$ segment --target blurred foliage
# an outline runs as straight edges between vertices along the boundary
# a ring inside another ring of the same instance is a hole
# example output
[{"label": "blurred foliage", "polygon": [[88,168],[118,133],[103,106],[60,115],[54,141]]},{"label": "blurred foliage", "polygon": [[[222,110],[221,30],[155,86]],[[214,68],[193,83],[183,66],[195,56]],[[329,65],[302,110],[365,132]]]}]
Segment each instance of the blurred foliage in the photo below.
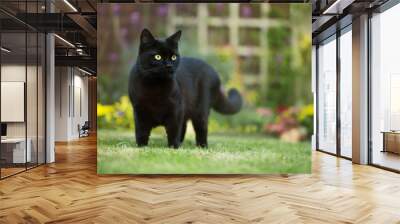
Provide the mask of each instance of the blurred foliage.
[{"label": "blurred foliage", "polygon": [[259,46],[261,41],[260,38],[260,33],[261,33],[260,29],[254,28],[250,28],[246,27],[248,28],[240,28],[239,31],[239,44],[245,46]]},{"label": "blurred foliage", "polygon": [[[264,133],[270,136],[289,138],[288,141],[295,141],[308,140],[313,132],[313,104],[301,107],[295,107],[271,109],[266,107],[254,108],[249,107],[243,108],[241,112],[233,116],[222,115],[215,112],[211,112],[208,125],[210,133],[245,133],[249,134]],[[97,107],[98,115],[98,124],[100,129],[115,129],[119,130],[134,129],[134,122],[133,109],[129,100],[128,96],[122,96],[115,104],[105,105],[98,103]],[[160,133],[164,132],[163,128],[158,128],[155,132]],[[296,133],[291,137],[287,137],[287,133]]]},{"label": "blurred foliage", "polygon": [[274,136],[279,137],[288,141],[297,142],[303,140],[309,140],[313,132],[313,105],[311,104],[306,106],[298,107],[297,106],[285,108],[283,107],[279,108],[275,111],[276,115],[275,120],[272,122],[265,124],[264,129],[265,133]]},{"label": "blurred foliage", "polygon": [[259,114],[255,108],[244,108],[241,112],[233,116],[228,116],[219,114],[215,112],[212,112],[209,121],[209,132],[222,132],[227,133],[225,132],[242,133],[258,133],[262,132],[263,128],[266,123],[270,123],[274,121],[274,117],[272,114],[269,116],[264,116],[261,114]]},{"label": "blurred foliage", "polygon": [[297,58],[297,62],[294,66],[294,70],[297,75],[298,84],[301,80],[302,85],[296,85],[296,88],[299,89],[297,96],[297,104],[306,104],[313,101],[313,97],[310,93],[312,78],[311,73],[310,75],[311,69],[311,53],[312,49],[310,48],[312,40],[310,34],[301,34],[299,43],[298,48],[298,52],[299,56],[295,58]]},{"label": "blurred foliage", "polygon": [[123,75],[119,76],[118,76],[101,75],[98,79],[97,92],[98,92],[97,97],[98,95],[98,102],[102,102],[105,104],[110,104],[110,103],[118,101],[121,96],[122,95],[127,93],[127,85],[121,85],[121,83],[128,83],[128,76]]},{"label": "blurred foliage", "polygon": [[104,105],[99,103],[97,105],[97,121],[100,129],[134,129],[134,124],[133,109],[128,96],[122,96],[119,101],[118,101],[113,104],[108,105]]},{"label": "blurred foliage", "polygon": [[298,115],[298,120],[300,125],[306,128],[307,134],[307,136],[311,136],[313,133],[313,122],[314,112],[314,108],[313,104],[309,104],[301,108],[301,109]]},{"label": "blurred foliage", "polygon": [[261,16],[261,9],[260,5],[256,4],[247,3],[243,3],[239,5],[239,13],[240,17],[247,18],[257,18]]},{"label": "blurred foliage", "polygon": [[295,72],[293,70],[291,62],[292,58],[292,49],[287,47],[290,43],[290,37],[291,32],[290,28],[286,27],[273,27],[268,30],[267,34],[268,38],[268,70],[269,76],[266,85],[267,86],[266,90],[267,92],[265,97],[259,104],[266,102],[268,106],[272,107],[276,107],[280,105],[294,105],[295,101],[293,92],[295,84],[294,79]]},{"label": "blurred foliage", "polygon": [[296,96],[296,105],[303,105],[308,104],[313,101],[313,97],[310,90],[311,88],[311,52],[312,50],[311,45],[312,39],[309,20],[311,20],[311,8],[304,4],[291,4],[290,11],[290,23],[297,25],[293,27],[293,34],[292,38],[293,45],[292,47],[293,51],[293,55],[292,66],[295,73],[295,80],[296,84],[294,93]]},{"label": "blurred foliage", "polygon": [[208,12],[209,16],[214,17],[225,17],[229,16],[229,4],[221,3],[217,3],[215,4],[208,4]]},{"label": "blurred foliage", "polygon": [[207,41],[209,46],[217,46],[215,47],[226,45],[228,42],[229,44],[229,27],[227,26],[209,26],[208,29],[207,34],[208,36]]},{"label": "blurred foliage", "polygon": [[268,16],[271,18],[285,18],[289,17],[290,13],[288,13],[291,5],[285,4],[271,4],[270,7],[270,11],[269,9]]}]

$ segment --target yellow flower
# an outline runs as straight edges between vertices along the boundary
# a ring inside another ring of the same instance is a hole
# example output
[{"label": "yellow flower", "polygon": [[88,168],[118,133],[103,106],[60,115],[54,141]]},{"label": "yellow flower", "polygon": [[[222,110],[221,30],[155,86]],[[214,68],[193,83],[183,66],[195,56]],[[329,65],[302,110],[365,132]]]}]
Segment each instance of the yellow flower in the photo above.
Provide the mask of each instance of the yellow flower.
[{"label": "yellow flower", "polygon": [[111,105],[103,105],[99,103],[97,105],[97,115],[100,116],[106,116],[113,113],[113,106]]},{"label": "yellow flower", "polygon": [[299,120],[303,120],[307,118],[308,117],[312,117],[314,114],[314,108],[313,104],[308,104],[310,105],[307,105],[301,108],[299,115]]}]

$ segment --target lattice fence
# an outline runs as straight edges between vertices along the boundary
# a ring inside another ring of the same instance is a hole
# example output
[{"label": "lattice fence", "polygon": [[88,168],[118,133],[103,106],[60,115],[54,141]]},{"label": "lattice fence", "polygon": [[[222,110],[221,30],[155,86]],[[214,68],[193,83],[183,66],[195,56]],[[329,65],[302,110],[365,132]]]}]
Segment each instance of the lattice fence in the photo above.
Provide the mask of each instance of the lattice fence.
[{"label": "lattice fence", "polygon": [[[280,17],[275,18],[271,11],[272,4],[228,4],[223,7],[217,4],[198,4],[195,8],[191,3],[189,7],[185,8],[180,5],[171,5],[169,9],[168,25],[167,29],[170,34],[178,29],[189,30],[197,39],[197,43],[202,53],[206,53],[213,47],[223,44],[229,43],[229,46],[234,49],[233,58],[235,61],[235,73],[242,75],[241,79],[247,88],[266,88],[266,84],[268,77],[268,37],[267,32],[269,28],[276,26],[289,26],[288,19]],[[281,11],[288,11],[288,7],[277,9]]]}]

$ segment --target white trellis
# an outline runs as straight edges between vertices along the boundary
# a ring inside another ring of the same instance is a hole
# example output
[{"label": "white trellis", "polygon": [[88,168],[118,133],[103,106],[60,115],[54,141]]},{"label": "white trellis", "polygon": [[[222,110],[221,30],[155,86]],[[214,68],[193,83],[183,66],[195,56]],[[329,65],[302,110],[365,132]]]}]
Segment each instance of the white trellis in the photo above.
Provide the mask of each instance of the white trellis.
[{"label": "white trellis", "polygon": [[[236,73],[243,75],[242,79],[245,85],[252,88],[257,87],[266,87],[266,85],[258,85],[261,83],[266,83],[268,76],[268,59],[267,33],[268,29],[275,26],[289,26],[288,21],[283,19],[268,18],[267,16],[270,9],[270,4],[257,4],[260,8],[261,12],[259,17],[255,18],[247,18],[240,17],[240,3],[229,4],[229,14],[225,17],[214,17],[209,15],[209,9],[207,4],[197,4],[197,11],[196,16],[192,17],[178,15],[175,4],[169,7],[169,19],[167,28],[169,33],[174,32],[178,26],[186,26],[196,28],[198,45],[202,53],[207,53],[210,48],[208,38],[209,27],[218,28],[228,28],[229,32],[229,43],[236,54],[233,56],[236,61],[240,61],[240,58],[247,57],[254,57],[258,59],[259,73],[257,74],[250,74],[242,70],[239,65],[235,67]],[[259,34],[260,42],[259,46],[244,46],[240,44],[240,37],[239,32],[241,28],[253,28],[259,30]]]}]

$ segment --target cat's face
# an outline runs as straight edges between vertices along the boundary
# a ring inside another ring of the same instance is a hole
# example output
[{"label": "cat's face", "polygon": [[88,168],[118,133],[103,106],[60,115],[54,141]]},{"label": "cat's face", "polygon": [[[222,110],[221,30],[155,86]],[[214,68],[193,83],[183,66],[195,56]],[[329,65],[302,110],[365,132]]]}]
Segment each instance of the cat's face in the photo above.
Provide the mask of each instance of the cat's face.
[{"label": "cat's face", "polygon": [[147,78],[162,79],[172,79],[179,64],[180,58],[178,50],[178,42],[181,35],[181,31],[179,31],[164,40],[155,39],[148,29],[144,29],[141,34],[139,52],[138,60],[139,58],[140,67],[143,73]]}]

